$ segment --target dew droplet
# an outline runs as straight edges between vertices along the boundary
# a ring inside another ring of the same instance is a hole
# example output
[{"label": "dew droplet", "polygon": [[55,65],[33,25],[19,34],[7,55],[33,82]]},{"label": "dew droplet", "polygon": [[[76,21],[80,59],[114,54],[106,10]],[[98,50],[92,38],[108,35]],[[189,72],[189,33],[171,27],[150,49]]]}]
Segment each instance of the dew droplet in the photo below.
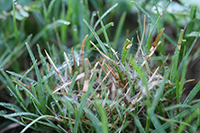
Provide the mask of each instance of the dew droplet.
[{"label": "dew droplet", "polygon": [[55,102],[54,101],[50,103],[52,104],[50,105],[55,106]]},{"label": "dew droplet", "polygon": [[0,66],[0,69],[1,71],[5,69],[4,68],[3,66]]},{"label": "dew droplet", "polygon": [[121,105],[124,106],[125,106],[125,102],[123,101],[121,101]]},{"label": "dew droplet", "polygon": [[34,81],[30,83],[34,86],[36,86],[37,83]]},{"label": "dew droplet", "polygon": [[10,93],[11,98],[13,95],[13,93]]},{"label": "dew droplet", "polygon": [[18,1],[17,0],[13,0],[13,3],[16,5]]},{"label": "dew droplet", "polygon": [[94,16],[96,16],[97,13],[95,12],[97,11],[93,11],[92,14]]},{"label": "dew droplet", "polygon": [[72,31],[77,31],[77,25],[73,25],[72,29],[74,30]]},{"label": "dew droplet", "polygon": [[64,22],[65,25],[69,25],[71,23],[67,21]]},{"label": "dew droplet", "polygon": [[1,110],[0,112],[3,114],[7,114],[7,111],[5,110]]}]

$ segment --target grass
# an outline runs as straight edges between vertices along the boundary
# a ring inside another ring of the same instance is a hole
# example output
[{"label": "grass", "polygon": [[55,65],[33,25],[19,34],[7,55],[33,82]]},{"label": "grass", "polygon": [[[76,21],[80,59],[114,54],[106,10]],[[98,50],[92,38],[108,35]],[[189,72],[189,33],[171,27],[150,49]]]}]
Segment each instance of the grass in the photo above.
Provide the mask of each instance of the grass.
[{"label": "grass", "polygon": [[[4,122],[0,124],[1,131],[34,132],[130,132],[197,132],[200,125],[199,120],[199,99],[194,99],[199,91],[200,81],[195,85],[187,95],[185,89],[185,84],[194,80],[192,79],[187,79],[187,64],[192,61],[192,50],[197,50],[194,45],[198,42],[199,32],[199,14],[196,6],[191,6],[189,11],[183,15],[181,12],[171,12],[172,8],[171,6],[179,3],[164,1],[167,2],[163,4],[138,1],[125,1],[117,3],[117,1],[90,1],[86,0],[82,1],[59,1],[53,0],[50,2],[44,0],[40,1],[19,1],[17,3],[13,1],[10,6],[6,6],[1,9],[0,16],[1,31],[0,44],[0,59],[1,73],[0,77],[2,97],[0,104],[1,109],[0,115]],[[177,33],[174,38],[170,35],[165,27],[167,23],[173,26],[174,20]],[[132,23],[125,21],[129,18],[130,14],[137,18],[136,23],[137,27],[133,33],[131,27]],[[172,48],[172,44],[175,48],[172,55],[167,55],[167,46]],[[188,19],[188,15],[190,17],[189,22],[178,22],[177,19]],[[0,0],[0,5],[8,4]],[[155,7],[154,11],[148,7]],[[116,19],[117,17],[117,21],[111,22]],[[179,4],[184,9],[185,7]]]}]

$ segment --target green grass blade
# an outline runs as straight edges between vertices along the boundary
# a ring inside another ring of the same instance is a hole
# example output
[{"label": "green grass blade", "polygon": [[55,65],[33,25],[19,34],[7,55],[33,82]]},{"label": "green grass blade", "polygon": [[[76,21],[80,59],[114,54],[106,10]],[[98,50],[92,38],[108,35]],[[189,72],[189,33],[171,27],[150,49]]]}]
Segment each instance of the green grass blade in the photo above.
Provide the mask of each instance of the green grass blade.
[{"label": "green grass blade", "polygon": [[105,47],[104,45],[94,30],[85,19],[83,20],[90,30],[96,39],[97,41],[100,45],[100,46],[105,54],[109,56],[108,51]]},{"label": "green grass blade", "polygon": [[[66,5],[64,1],[62,1],[62,8],[61,15],[61,19],[68,21],[69,21],[71,16],[73,12],[72,4],[72,0],[69,0],[68,5],[67,13],[65,7]],[[61,37],[62,43],[65,43],[67,39],[66,36],[67,36],[68,26],[64,25],[63,24],[60,28],[61,32]],[[66,15],[65,13],[66,11]]]},{"label": "green grass blade", "polygon": [[41,50],[39,45],[37,43],[37,47],[40,59],[41,59],[42,65],[46,75],[47,73],[48,75],[47,64],[47,63],[43,55],[42,54]]},{"label": "green grass blade", "polygon": [[[174,82],[175,80],[175,78],[177,74],[177,70],[179,55],[180,51],[179,44],[178,42],[178,45],[176,47],[175,53],[172,60],[172,66],[171,70],[170,81]],[[181,38],[183,35],[183,31],[182,29],[179,37],[179,39],[180,37],[182,41],[182,38]],[[181,43],[180,44],[181,46]]]},{"label": "green grass blade", "polygon": [[13,87],[10,89],[14,89],[14,85],[15,86],[11,79],[6,73],[3,69],[0,69],[1,72],[7,81],[7,83],[6,84],[10,86],[11,87]]},{"label": "green grass blade", "polygon": [[146,15],[148,19],[152,22],[154,22],[150,15],[139,5],[134,1],[132,1],[133,5],[145,15]]},{"label": "green grass blade", "polygon": [[[181,124],[178,129],[177,133],[181,133],[185,131],[185,129],[183,129],[187,126],[188,129],[189,125],[192,130],[193,130],[193,129],[192,125],[190,125],[194,119],[196,119],[199,115],[199,109],[196,109],[194,112],[190,113],[190,116],[186,118],[185,117],[184,123],[185,121],[185,124]],[[194,130],[193,132],[195,132]]]},{"label": "green grass blade", "polygon": [[[25,79],[29,79],[32,83],[34,80],[30,79],[30,78],[27,78],[26,76],[28,75],[29,72],[31,72],[35,66],[35,65],[38,65],[36,64],[37,63],[37,61],[34,62],[33,65],[30,67],[31,68],[26,71],[26,73],[21,77],[20,81],[22,81],[25,78]],[[26,78],[25,77],[26,77]]]},{"label": "green grass blade", "polygon": [[38,105],[41,107],[41,104],[37,97],[29,90],[25,87],[21,85],[20,85],[25,91],[30,98],[34,100],[37,104]]},{"label": "green grass blade", "polygon": [[49,18],[48,18],[51,11],[53,7],[56,0],[52,0],[49,5],[47,9],[47,10],[44,15],[45,15],[45,19],[48,25],[49,21]]},{"label": "green grass blade", "polygon": [[80,123],[81,114],[83,113],[83,109],[87,100],[87,99],[89,95],[89,91],[87,91],[87,92],[82,94],[80,106],[79,106],[76,118],[75,119],[74,132],[78,132],[78,127]]},{"label": "green grass blade", "polygon": [[24,106],[25,105],[25,101],[23,97],[22,98],[22,94],[19,89],[17,85],[16,84],[15,89],[16,93],[21,102],[19,103],[22,104]]},{"label": "green grass blade", "polygon": [[135,60],[133,60],[129,63],[131,63],[134,69],[137,73],[141,79],[142,81],[143,86],[145,87],[147,99],[147,108],[150,108],[151,106],[150,97],[149,93],[148,86],[145,75],[142,69],[139,67],[138,66]]},{"label": "green grass blade", "polygon": [[4,118],[12,117],[23,116],[27,116],[40,117],[37,115],[32,113],[26,112],[18,112],[20,113],[15,113],[9,114],[4,116]]},{"label": "green grass blade", "polygon": [[126,39],[126,40],[123,47],[122,51],[122,55],[121,60],[122,58],[122,62],[123,64],[127,56],[128,52],[129,52],[132,45],[132,42],[128,39]]},{"label": "green grass blade", "polygon": [[196,36],[200,37],[200,33],[195,31],[192,32],[188,34],[186,34],[186,37],[198,37]]},{"label": "green grass blade", "polygon": [[[112,22],[111,22],[105,25],[105,29],[107,29],[115,24]],[[85,45],[86,44],[87,44],[88,41],[87,40],[92,40],[93,36],[94,37],[91,33],[86,41]],[[103,28],[102,28],[98,30],[97,30],[96,34],[99,35],[103,32]],[[89,48],[90,51],[91,45],[89,42],[88,45],[86,47],[86,52]]]},{"label": "green grass blade", "polygon": [[97,12],[100,22],[101,26],[102,27],[104,36],[107,44],[108,44],[109,48],[110,52],[111,51],[111,47],[109,42],[108,33],[107,35],[106,30],[102,20],[101,19],[99,12]]},{"label": "green grass blade", "polygon": [[[101,129],[100,123],[101,123],[97,118],[91,111],[92,110],[87,109],[89,108],[84,107],[83,108],[86,113],[87,117],[91,120],[95,127],[96,131],[99,131],[100,133]],[[65,100],[69,100],[71,102],[74,104],[75,104],[79,107],[80,107],[80,103],[79,103],[76,101],[72,99],[65,95],[65,98],[67,99],[64,100],[62,99],[63,102],[65,102]]]},{"label": "green grass blade", "polygon": [[[38,93],[38,95],[39,101],[36,100],[36,98],[34,98],[37,102],[38,103],[41,105],[39,106],[43,108],[42,109],[44,112],[46,110],[45,105],[46,101],[44,99],[45,95],[44,97],[44,93],[43,90],[44,92],[42,85],[42,79],[41,78],[39,69],[37,65],[35,65],[34,69],[35,67],[35,70],[37,79],[37,83],[36,90]],[[33,63],[36,62],[35,58],[30,48],[28,43],[26,43],[26,46],[30,56]],[[29,92],[26,88],[24,89],[28,91],[26,92]]]},{"label": "green grass blade", "polygon": [[[25,126],[25,124],[16,118],[16,119],[12,117],[9,117],[5,118],[15,122],[21,124],[19,125]],[[5,116],[5,114],[1,114],[1,113],[0,111],[0,116],[3,117]]]},{"label": "green grass blade", "polygon": [[[151,31],[148,37],[146,48],[146,51],[149,51],[150,47],[150,43],[153,32],[155,29],[162,16],[162,15],[167,8],[171,2],[170,0],[169,2],[165,8],[162,12],[161,15],[160,14],[155,23],[153,21],[151,22],[154,23],[153,28],[152,26]],[[161,28],[161,30],[162,30],[162,29]]]},{"label": "green grass blade", "polygon": [[[25,76],[31,71],[33,66],[35,65],[33,64],[31,68],[27,70],[27,72],[23,75],[10,71],[7,70],[6,72],[16,77],[21,78],[20,81],[22,81],[24,79],[30,82],[36,82],[36,81],[28,77]],[[30,70],[30,71],[29,72],[29,70]]]},{"label": "green grass blade", "polygon": [[[190,92],[186,98],[183,103],[183,105],[186,105],[187,107],[188,103],[190,103],[192,100],[200,90],[200,82],[198,82],[195,86]],[[181,111],[183,108],[182,106]],[[185,108],[185,107],[184,106],[184,108]]]},{"label": "green grass blade", "polygon": [[145,133],[144,129],[141,123],[142,122],[140,122],[138,117],[137,116],[134,120],[135,123],[138,128],[140,133]]},{"label": "green grass blade", "polygon": [[95,30],[97,26],[100,22],[100,19],[101,19],[101,20],[110,12],[119,4],[117,2],[116,4],[109,8],[101,17],[102,18],[99,19],[98,19],[93,28]]},{"label": "green grass blade", "polygon": [[4,106],[3,107],[8,109],[12,111],[13,111],[13,109],[17,112],[21,112],[22,111],[17,105],[9,103],[0,102],[0,106]]},{"label": "green grass blade", "polygon": [[[79,21],[78,20],[80,28],[79,34],[80,36],[80,40],[83,40],[86,34],[88,34],[88,29],[86,25],[84,24],[82,20],[84,19],[88,21],[89,21],[89,13],[88,12],[90,11],[86,10],[88,8],[86,6],[88,5],[86,5],[85,6],[83,1],[80,1],[78,5],[78,15],[79,13],[78,17]],[[85,3],[86,4],[88,3]]]},{"label": "green grass blade", "polygon": [[54,24],[56,28],[60,27],[62,24],[67,25],[71,24],[70,23],[70,22],[63,20],[57,20],[53,23],[49,24],[46,26],[39,32],[35,35],[31,41],[31,44],[35,44],[38,40],[46,34],[45,32],[48,31],[54,30]]},{"label": "green grass blade", "polygon": [[149,112],[149,116],[150,116],[152,122],[156,129],[158,129],[159,132],[165,133],[165,130],[161,128],[161,124],[159,120],[158,119],[157,117],[156,119],[154,112],[157,106],[159,101],[163,94],[165,85],[169,72],[166,72],[164,76],[164,81],[163,79],[162,83],[159,88],[156,92],[155,96],[151,105],[151,107],[148,112]]},{"label": "green grass blade", "polygon": [[0,62],[4,62],[3,61],[8,54],[12,52],[10,51],[12,50],[6,49],[0,57]]},{"label": "green grass blade", "polygon": [[23,133],[35,123],[41,119],[46,118],[54,118],[54,116],[46,115],[42,115],[44,116],[41,116],[34,120],[25,127],[20,133]]},{"label": "green grass blade", "polygon": [[101,128],[102,126],[102,132],[104,133],[108,133],[108,122],[106,113],[103,107],[102,108],[102,104],[99,104],[101,103],[97,101],[97,107],[100,113],[102,125]]},{"label": "green grass blade", "polygon": [[12,1],[12,5],[13,9],[12,11],[13,15],[13,21],[14,29],[15,39],[19,40],[18,39],[18,31],[16,19],[15,12],[15,8],[16,4],[15,1]]},{"label": "green grass blade", "polygon": [[77,78],[78,73],[75,72],[74,76],[73,74],[72,83],[71,81],[70,87],[68,93],[72,93],[72,91],[74,87],[76,80],[76,76]]},{"label": "green grass blade", "polygon": [[124,11],[119,21],[119,25],[118,23],[116,31],[113,42],[113,48],[116,49],[118,44],[117,43],[119,40],[122,30],[126,16],[127,13],[125,12]]},{"label": "green grass blade", "polygon": [[[198,103],[193,105],[192,107],[180,112],[180,113],[175,116],[174,116],[173,120],[178,120],[179,123],[180,121],[180,120],[187,116],[189,114],[194,111],[198,108],[200,107],[200,102],[198,102]],[[161,126],[161,128],[166,129],[170,127],[171,125],[171,124],[167,122],[165,123]],[[159,129],[157,129],[152,132],[153,133],[161,133],[157,130]]]},{"label": "green grass blade", "polygon": [[21,103],[20,99],[19,99],[14,91],[8,86],[9,87],[7,87],[10,92],[15,98],[20,105],[24,110],[28,112],[27,108],[22,104]]},{"label": "green grass blade", "polygon": [[[189,49],[183,58],[179,66],[178,70],[179,76],[182,71],[185,61],[189,56],[189,55],[191,52],[193,48],[197,41],[198,37],[197,35],[195,39],[196,40],[194,40]],[[197,33],[200,34],[200,31]]]}]

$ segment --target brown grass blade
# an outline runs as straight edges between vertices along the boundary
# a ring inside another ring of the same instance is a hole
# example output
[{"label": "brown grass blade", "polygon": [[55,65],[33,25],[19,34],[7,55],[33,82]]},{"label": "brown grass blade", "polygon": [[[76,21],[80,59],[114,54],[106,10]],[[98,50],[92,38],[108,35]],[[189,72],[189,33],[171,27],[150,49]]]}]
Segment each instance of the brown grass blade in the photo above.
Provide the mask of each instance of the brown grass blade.
[{"label": "brown grass blade", "polygon": [[80,64],[80,74],[83,70],[83,66],[84,54],[84,50],[85,42],[88,36],[88,34],[87,34],[84,39],[82,43],[81,50]]},{"label": "brown grass blade", "polygon": [[72,52],[74,64],[74,70],[77,71],[76,67],[76,63],[75,58],[73,47],[72,48]]}]

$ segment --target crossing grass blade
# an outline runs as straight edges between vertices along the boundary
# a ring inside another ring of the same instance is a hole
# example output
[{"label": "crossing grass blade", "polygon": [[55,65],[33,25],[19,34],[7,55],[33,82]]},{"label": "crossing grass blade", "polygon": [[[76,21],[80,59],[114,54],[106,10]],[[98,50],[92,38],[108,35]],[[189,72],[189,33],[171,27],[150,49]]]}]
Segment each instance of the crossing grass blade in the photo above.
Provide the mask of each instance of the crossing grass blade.
[{"label": "crossing grass blade", "polygon": [[51,23],[47,25],[38,33],[31,39],[31,43],[30,44],[32,45],[36,43],[37,43],[37,42],[40,38],[44,37],[46,31],[50,31],[54,29],[54,25],[56,25],[56,28],[61,26],[62,24],[67,25],[71,24],[70,23],[70,22],[63,20],[57,20],[53,23]]},{"label": "crossing grass blade", "polygon": [[156,119],[154,112],[159,101],[162,96],[164,91],[164,87],[168,76],[169,74],[169,72],[165,72],[164,78],[165,76],[165,78],[162,82],[160,86],[156,92],[155,97],[153,100],[153,101],[149,110],[149,115],[151,119],[151,121],[155,127],[157,129],[158,129],[159,132],[163,132],[163,133],[166,131],[162,128],[161,127],[161,123],[158,119],[157,117]]},{"label": "crossing grass blade", "polygon": [[132,3],[137,9],[138,7],[138,11],[139,9],[143,14],[147,16],[148,19],[152,22],[154,22],[150,15],[139,5],[136,3],[138,2],[132,1]]},{"label": "crossing grass blade", "polygon": [[[41,119],[46,118],[56,118],[53,116],[48,115],[45,115],[38,117],[26,126],[20,133],[23,133],[30,127],[34,124]],[[41,124],[43,124],[47,125],[45,122],[41,122]],[[54,128],[60,129],[58,127],[54,126]],[[48,123],[49,127],[50,125]]]},{"label": "crossing grass blade", "polygon": [[118,3],[116,3],[116,4],[109,8],[100,18],[99,20],[98,18],[98,22],[97,20],[93,28],[95,30],[97,26],[100,22],[100,20],[104,20],[103,19],[107,14],[108,16],[108,13],[112,11],[116,6],[117,8]]},{"label": "crossing grass blade", "polygon": [[122,58],[122,62],[123,64],[126,59],[128,52],[129,52],[132,45],[132,42],[128,39],[126,39],[126,40],[123,47],[122,51],[122,55],[121,60]]},{"label": "crossing grass blade", "polygon": [[[36,98],[34,98],[39,105],[41,108],[42,106],[42,111],[46,112],[44,111],[46,111],[45,105],[44,107],[46,101],[44,99],[45,95],[44,97],[44,91],[42,85],[42,78],[41,78],[39,69],[37,65],[34,66],[37,78],[37,83],[36,90],[38,93],[38,95],[39,101],[36,100]],[[28,43],[26,41],[26,46],[28,50],[30,56],[33,63],[37,61],[36,60],[30,48]],[[29,93],[29,89],[28,91],[24,86],[24,88],[31,96],[32,94],[31,92]]]}]

